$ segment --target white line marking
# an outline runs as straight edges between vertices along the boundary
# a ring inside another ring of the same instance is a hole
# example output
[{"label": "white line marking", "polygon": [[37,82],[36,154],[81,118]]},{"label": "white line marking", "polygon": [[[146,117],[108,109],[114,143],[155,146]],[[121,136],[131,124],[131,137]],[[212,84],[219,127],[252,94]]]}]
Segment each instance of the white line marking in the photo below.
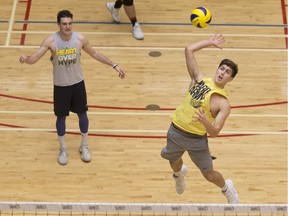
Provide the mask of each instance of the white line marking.
[{"label": "white line marking", "polygon": [[[112,47],[103,46],[99,47],[92,47],[99,50],[103,49],[107,50],[111,49],[114,50],[166,50],[179,51],[183,51],[184,49],[184,47],[179,48],[167,47],[137,47],[139,46],[131,47],[127,46],[123,47]],[[246,51],[265,52],[288,52],[285,48],[281,49],[265,49],[247,48],[222,48],[222,51]],[[5,48],[9,49],[13,48],[30,49],[36,49],[40,47],[38,46],[33,46],[15,45],[0,45],[0,48]],[[212,48],[204,48],[204,50],[217,51],[219,50]]]},{"label": "white line marking", "polygon": [[[167,131],[168,130],[144,130],[138,129],[140,130],[128,129],[89,129],[90,134],[91,132],[112,133],[162,133],[166,135]],[[271,132],[251,131],[223,131],[219,134],[221,135],[230,134],[245,134],[250,135],[248,134],[263,135],[287,135],[287,132]],[[17,131],[36,132],[56,132],[56,130],[55,129],[35,128],[16,128],[2,127],[1,126],[0,131]],[[66,132],[79,132],[79,129],[66,129]]]},{"label": "white line marking", "polygon": [[16,11],[17,4],[18,0],[14,0],[12,9],[11,16],[9,20],[9,25],[7,33],[6,41],[5,45],[8,46],[9,46],[10,42],[11,35],[13,27],[14,20]]},{"label": "white line marking", "polygon": [[[118,115],[141,116],[170,116],[172,111],[162,112],[153,111],[141,112],[89,112],[88,110],[88,115]],[[50,111],[10,111],[0,110],[0,114],[20,114],[18,115],[24,114],[48,115],[54,115],[54,112]],[[230,114],[229,118],[230,117],[273,117],[284,118],[288,118],[288,115],[272,114]]]},{"label": "white line marking", "polygon": [[288,115],[271,114],[270,114],[230,114],[229,117],[277,117],[284,118],[288,118]]}]

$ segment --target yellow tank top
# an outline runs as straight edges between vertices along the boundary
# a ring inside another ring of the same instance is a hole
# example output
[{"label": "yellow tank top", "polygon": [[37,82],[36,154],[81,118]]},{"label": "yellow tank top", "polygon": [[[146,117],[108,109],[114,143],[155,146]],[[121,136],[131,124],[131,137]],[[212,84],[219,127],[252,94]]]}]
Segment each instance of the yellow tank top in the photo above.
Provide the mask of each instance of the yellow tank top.
[{"label": "yellow tank top", "polygon": [[205,128],[203,124],[199,122],[195,122],[193,116],[198,116],[194,113],[199,109],[197,108],[203,109],[209,121],[212,123],[214,120],[210,112],[210,98],[212,94],[216,93],[221,95],[227,98],[228,95],[226,90],[216,86],[211,78],[204,78],[203,80],[197,83],[190,88],[185,97],[183,101],[176,109],[172,114],[171,118],[173,123],[178,127],[187,132],[200,135],[204,135],[207,133]]}]

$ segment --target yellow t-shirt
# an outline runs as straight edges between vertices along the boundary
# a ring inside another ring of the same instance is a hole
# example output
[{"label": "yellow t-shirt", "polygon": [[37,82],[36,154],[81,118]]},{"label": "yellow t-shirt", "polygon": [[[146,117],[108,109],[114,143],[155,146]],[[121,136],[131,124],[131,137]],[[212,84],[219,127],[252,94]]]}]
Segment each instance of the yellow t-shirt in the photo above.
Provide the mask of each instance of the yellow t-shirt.
[{"label": "yellow t-shirt", "polygon": [[198,116],[194,113],[199,109],[197,108],[203,109],[209,121],[212,123],[214,120],[210,112],[210,98],[212,94],[216,93],[221,95],[227,98],[228,95],[226,90],[219,87],[215,85],[215,84],[211,78],[205,78],[192,86],[187,93],[183,101],[176,109],[172,114],[171,118],[173,123],[178,127],[187,132],[200,135],[204,135],[207,133],[205,128],[203,124],[194,120],[193,116]]}]

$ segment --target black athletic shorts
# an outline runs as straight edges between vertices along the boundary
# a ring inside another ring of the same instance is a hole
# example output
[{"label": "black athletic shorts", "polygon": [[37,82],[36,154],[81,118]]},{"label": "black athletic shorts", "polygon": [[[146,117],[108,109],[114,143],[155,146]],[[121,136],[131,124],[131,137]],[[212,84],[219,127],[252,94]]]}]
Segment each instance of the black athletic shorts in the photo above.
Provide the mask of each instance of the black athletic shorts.
[{"label": "black athletic shorts", "polygon": [[69,112],[71,111],[75,113],[82,113],[87,111],[88,110],[87,101],[87,97],[85,85],[84,80],[80,82],[71,86],[67,86],[63,87],[54,85],[54,111],[55,115],[60,117],[63,116],[69,116]]}]

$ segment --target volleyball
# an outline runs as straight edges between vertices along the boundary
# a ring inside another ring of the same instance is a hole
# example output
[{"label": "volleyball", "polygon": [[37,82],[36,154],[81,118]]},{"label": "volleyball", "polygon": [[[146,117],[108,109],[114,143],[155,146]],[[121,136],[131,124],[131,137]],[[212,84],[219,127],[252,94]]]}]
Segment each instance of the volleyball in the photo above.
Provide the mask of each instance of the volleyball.
[{"label": "volleyball", "polygon": [[208,26],[212,19],[212,16],[210,10],[204,7],[198,7],[194,9],[193,8],[190,19],[192,24],[198,28],[204,28]]}]

